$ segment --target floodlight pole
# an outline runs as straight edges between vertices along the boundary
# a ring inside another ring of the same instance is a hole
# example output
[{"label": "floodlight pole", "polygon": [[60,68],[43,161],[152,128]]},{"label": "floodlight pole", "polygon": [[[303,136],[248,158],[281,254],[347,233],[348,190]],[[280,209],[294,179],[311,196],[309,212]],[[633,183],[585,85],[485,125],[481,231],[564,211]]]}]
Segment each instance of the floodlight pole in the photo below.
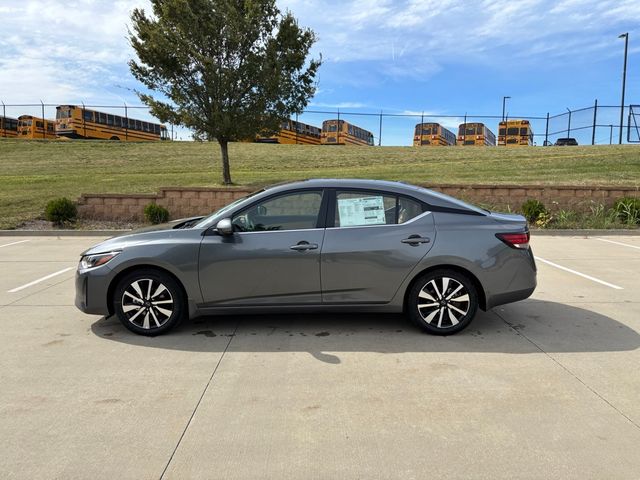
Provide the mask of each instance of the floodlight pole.
[{"label": "floodlight pole", "polygon": [[624,116],[624,106],[625,98],[626,78],[627,62],[628,50],[628,44],[629,34],[625,33],[619,36],[619,38],[625,38],[624,61],[623,67],[622,86],[620,118],[619,144],[622,144],[622,135]]}]

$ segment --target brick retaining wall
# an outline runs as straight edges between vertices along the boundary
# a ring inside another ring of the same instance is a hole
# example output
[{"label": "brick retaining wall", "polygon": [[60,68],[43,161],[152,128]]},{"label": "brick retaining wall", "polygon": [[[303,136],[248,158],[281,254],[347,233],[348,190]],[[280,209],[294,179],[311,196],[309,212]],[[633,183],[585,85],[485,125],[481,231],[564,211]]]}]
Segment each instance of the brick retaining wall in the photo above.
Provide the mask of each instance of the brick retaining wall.
[{"label": "brick retaining wall", "polygon": [[[176,188],[161,188],[158,194],[83,194],[78,201],[78,213],[81,218],[112,220],[143,220],[143,209],[148,204],[154,202],[168,209],[172,219],[191,216],[207,214],[256,189],[241,188],[174,187]],[[640,197],[640,187],[568,186],[474,185],[425,185],[426,187],[478,204],[487,205],[497,209],[508,209],[516,212],[526,199],[539,199],[552,211],[563,209],[579,211],[588,211],[593,202],[610,207],[620,197]]]}]

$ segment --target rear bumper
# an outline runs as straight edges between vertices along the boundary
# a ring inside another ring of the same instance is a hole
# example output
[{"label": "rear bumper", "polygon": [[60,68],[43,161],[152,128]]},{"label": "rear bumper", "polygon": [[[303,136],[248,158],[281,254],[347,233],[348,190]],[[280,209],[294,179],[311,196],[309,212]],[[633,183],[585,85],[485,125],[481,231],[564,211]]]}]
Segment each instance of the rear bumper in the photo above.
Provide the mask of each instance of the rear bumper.
[{"label": "rear bumper", "polygon": [[487,295],[486,302],[486,309],[488,310],[497,306],[526,299],[532,295],[537,285],[537,269],[534,256],[530,247],[526,252],[522,251],[514,251],[510,259],[509,266],[511,270],[510,280],[499,288],[496,288],[493,293]]},{"label": "rear bumper", "polygon": [[494,307],[505,304],[515,302],[526,299],[532,295],[536,287],[535,284],[533,287],[521,290],[513,291],[494,295],[489,299],[487,299],[487,310]]}]

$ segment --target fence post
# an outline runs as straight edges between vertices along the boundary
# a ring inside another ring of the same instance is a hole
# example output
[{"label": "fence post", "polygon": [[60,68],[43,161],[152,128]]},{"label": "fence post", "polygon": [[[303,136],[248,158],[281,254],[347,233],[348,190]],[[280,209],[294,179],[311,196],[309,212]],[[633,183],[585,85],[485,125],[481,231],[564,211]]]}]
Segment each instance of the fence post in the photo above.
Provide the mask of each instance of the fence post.
[{"label": "fence post", "polygon": [[125,142],[129,141],[128,140],[128,107],[126,103],[127,102],[124,102],[125,118]]},{"label": "fence post", "polygon": [[424,111],[422,111],[420,124],[419,131],[419,142],[418,146],[423,146],[422,142],[423,138],[423,131],[424,115]]},{"label": "fence post", "polygon": [[547,146],[548,144],[548,140],[549,122],[549,112],[547,112],[546,119],[545,135],[545,139],[544,146]]},{"label": "fence post", "polygon": [[597,117],[598,101],[597,99],[595,100],[594,109],[593,123],[592,136],[592,145],[595,145],[596,127]]},{"label": "fence post", "polygon": [[379,139],[378,146],[381,146],[382,125],[383,117],[383,112],[381,109],[379,120]]},{"label": "fence post", "polygon": [[86,108],[84,102],[82,101],[81,103],[83,108],[82,109],[82,113],[83,131],[83,136],[85,140],[86,138],[86,127],[85,112]]},{"label": "fence post", "polygon": [[295,144],[298,145],[298,129],[299,131],[298,119],[299,117],[297,112],[296,111],[295,123],[296,121],[295,130]]},{"label": "fence post", "polygon": [[340,112],[338,107],[337,116],[337,134],[336,145],[339,145],[340,137]]},{"label": "fence post", "polygon": [[610,126],[610,145],[612,145],[613,133],[613,126],[612,124],[608,125]]},{"label": "fence post", "polygon": [[[44,107],[44,104],[41,99],[40,101],[41,105],[42,119],[42,138],[45,139],[46,131]],[[36,130],[37,128],[37,122],[36,124]]]},{"label": "fence post", "polygon": [[463,125],[463,141],[462,139],[463,144],[462,144],[464,147],[466,140],[466,129],[467,117],[467,113],[465,112]]},{"label": "fence post", "polygon": [[6,107],[4,102],[2,100],[3,112],[3,117],[2,121],[3,129],[3,137],[6,137],[6,121],[7,123],[6,116]]},{"label": "fence post", "polygon": [[567,138],[571,137],[570,136],[571,128],[571,117],[572,113],[570,109],[567,108],[567,109],[569,113],[568,119],[568,123]]}]

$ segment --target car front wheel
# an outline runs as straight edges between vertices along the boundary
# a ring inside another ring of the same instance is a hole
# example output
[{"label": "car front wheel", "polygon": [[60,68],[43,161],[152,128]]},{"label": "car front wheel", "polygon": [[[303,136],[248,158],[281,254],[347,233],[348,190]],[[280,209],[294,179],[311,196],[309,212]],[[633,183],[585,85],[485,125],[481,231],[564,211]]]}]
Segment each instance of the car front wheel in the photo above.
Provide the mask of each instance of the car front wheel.
[{"label": "car front wheel", "polygon": [[166,332],[175,327],[183,317],[185,304],[182,290],[175,280],[169,275],[160,271],[149,269],[142,269],[131,273],[123,277],[116,288],[113,300],[114,304],[114,310],[124,326],[135,333],[148,336],[155,336]]},{"label": "car front wheel", "polygon": [[428,333],[438,335],[449,335],[459,332],[469,325],[477,312],[478,304],[478,295],[475,287],[468,277],[456,271],[443,269],[430,272],[420,277],[414,284],[410,292],[408,300],[408,314],[414,323]]}]

